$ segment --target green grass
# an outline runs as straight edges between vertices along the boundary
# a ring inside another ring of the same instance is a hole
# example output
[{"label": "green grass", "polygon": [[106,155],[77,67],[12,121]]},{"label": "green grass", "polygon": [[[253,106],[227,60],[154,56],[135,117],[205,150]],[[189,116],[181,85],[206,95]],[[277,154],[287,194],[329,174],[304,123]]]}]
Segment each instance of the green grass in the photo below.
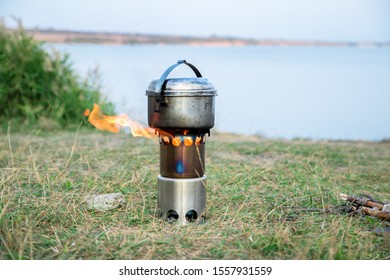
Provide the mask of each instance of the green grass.
[{"label": "green grass", "polygon": [[[60,132],[45,134],[33,132],[29,134],[0,134],[0,259],[390,259],[390,238],[373,234],[370,229],[389,225],[374,218],[304,212],[300,213],[291,221],[284,219],[296,207],[314,207],[321,208],[342,203],[338,198],[339,193],[359,194],[365,192],[386,201],[390,201],[390,143],[348,142],[314,142],[306,140],[281,141],[231,135],[212,134],[206,146],[206,171],[208,177],[206,223],[183,227],[166,223],[156,218],[156,177],[159,172],[159,145],[147,139],[134,138],[125,134],[111,134],[96,132]],[[126,205],[122,208],[103,213],[92,212],[85,209],[82,202],[85,195],[92,193],[104,193],[121,192],[126,196]]]}]

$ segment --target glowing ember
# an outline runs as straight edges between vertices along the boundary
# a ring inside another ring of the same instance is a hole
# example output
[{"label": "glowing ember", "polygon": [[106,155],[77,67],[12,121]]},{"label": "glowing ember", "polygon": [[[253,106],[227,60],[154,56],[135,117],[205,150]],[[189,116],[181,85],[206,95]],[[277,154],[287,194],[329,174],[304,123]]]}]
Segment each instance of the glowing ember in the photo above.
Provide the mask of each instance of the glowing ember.
[{"label": "glowing ember", "polygon": [[170,140],[168,136],[163,136],[162,138],[165,144],[169,144],[170,142]]},{"label": "glowing ember", "polygon": [[177,147],[178,145],[179,147],[181,143],[181,139],[178,137],[174,137],[172,140],[172,144]]},{"label": "glowing ember", "polygon": [[190,146],[193,144],[193,139],[190,137],[186,137],[184,141],[185,146],[189,147]]},{"label": "glowing ember", "polygon": [[121,128],[126,127],[130,127],[133,137],[143,137],[151,139],[155,139],[156,137],[154,129],[146,127],[135,121],[128,118],[127,114],[123,114],[116,116],[108,116],[103,114],[101,110],[99,105],[95,104],[91,112],[87,108],[84,113],[85,116],[89,116],[88,121],[99,130],[107,131],[115,133],[119,132]]}]

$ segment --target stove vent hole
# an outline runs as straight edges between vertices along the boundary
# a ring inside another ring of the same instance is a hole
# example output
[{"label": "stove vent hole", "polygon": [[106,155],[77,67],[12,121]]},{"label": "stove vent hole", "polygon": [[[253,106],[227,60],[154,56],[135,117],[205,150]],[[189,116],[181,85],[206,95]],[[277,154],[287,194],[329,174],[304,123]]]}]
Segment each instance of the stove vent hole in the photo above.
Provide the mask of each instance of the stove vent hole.
[{"label": "stove vent hole", "polygon": [[169,210],[167,213],[167,220],[169,221],[173,221],[178,220],[179,217],[178,213],[174,210]]},{"label": "stove vent hole", "polygon": [[195,222],[197,220],[198,216],[197,212],[194,210],[189,210],[186,214],[186,220],[189,222]]}]

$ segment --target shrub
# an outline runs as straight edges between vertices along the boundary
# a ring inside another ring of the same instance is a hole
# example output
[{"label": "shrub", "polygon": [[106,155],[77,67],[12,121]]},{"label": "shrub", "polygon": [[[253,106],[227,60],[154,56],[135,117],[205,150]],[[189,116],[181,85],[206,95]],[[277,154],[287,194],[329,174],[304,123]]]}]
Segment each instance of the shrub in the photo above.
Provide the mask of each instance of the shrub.
[{"label": "shrub", "polygon": [[49,53],[43,47],[43,43],[35,41],[31,36],[26,33],[20,24],[18,30],[8,30],[4,24],[0,22],[0,122],[4,124],[12,120],[15,126],[37,125],[42,128],[48,128],[71,127],[79,123],[86,108],[92,108],[94,103],[100,104],[103,110],[109,114],[114,113],[113,104],[107,101],[101,94],[100,78],[97,71],[91,72],[86,79],[82,80],[74,71],[68,54],[61,54],[56,51]]}]

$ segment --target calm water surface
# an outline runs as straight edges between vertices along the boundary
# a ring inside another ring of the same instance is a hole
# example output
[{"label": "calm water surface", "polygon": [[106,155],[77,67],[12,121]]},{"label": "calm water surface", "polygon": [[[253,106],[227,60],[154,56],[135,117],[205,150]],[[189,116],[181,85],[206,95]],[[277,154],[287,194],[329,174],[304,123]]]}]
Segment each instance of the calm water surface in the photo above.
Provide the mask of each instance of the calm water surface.
[{"label": "calm water surface", "polygon": [[[146,101],[145,90],[151,80],[159,78],[165,70],[179,59],[185,59],[197,66],[201,73],[213,83],[218,91],[216,99],[216,130],[250,135],[257,134],[268,137],[291,138],[378,140],[390,137],[390,48],[384,48],[266,47],[203,47],[181,46],[124,46],[84,45],[65,45],[55,44],[53,48],[70,53],[75,69],[84,77],[88,70],[98,66],[102,76],[104,94],[117,106],[118,113],[128,113],[131,117],[146,123]],[[172,77],[190,76],[194,75],[189,68],[182,66],[173,71]]]}]

